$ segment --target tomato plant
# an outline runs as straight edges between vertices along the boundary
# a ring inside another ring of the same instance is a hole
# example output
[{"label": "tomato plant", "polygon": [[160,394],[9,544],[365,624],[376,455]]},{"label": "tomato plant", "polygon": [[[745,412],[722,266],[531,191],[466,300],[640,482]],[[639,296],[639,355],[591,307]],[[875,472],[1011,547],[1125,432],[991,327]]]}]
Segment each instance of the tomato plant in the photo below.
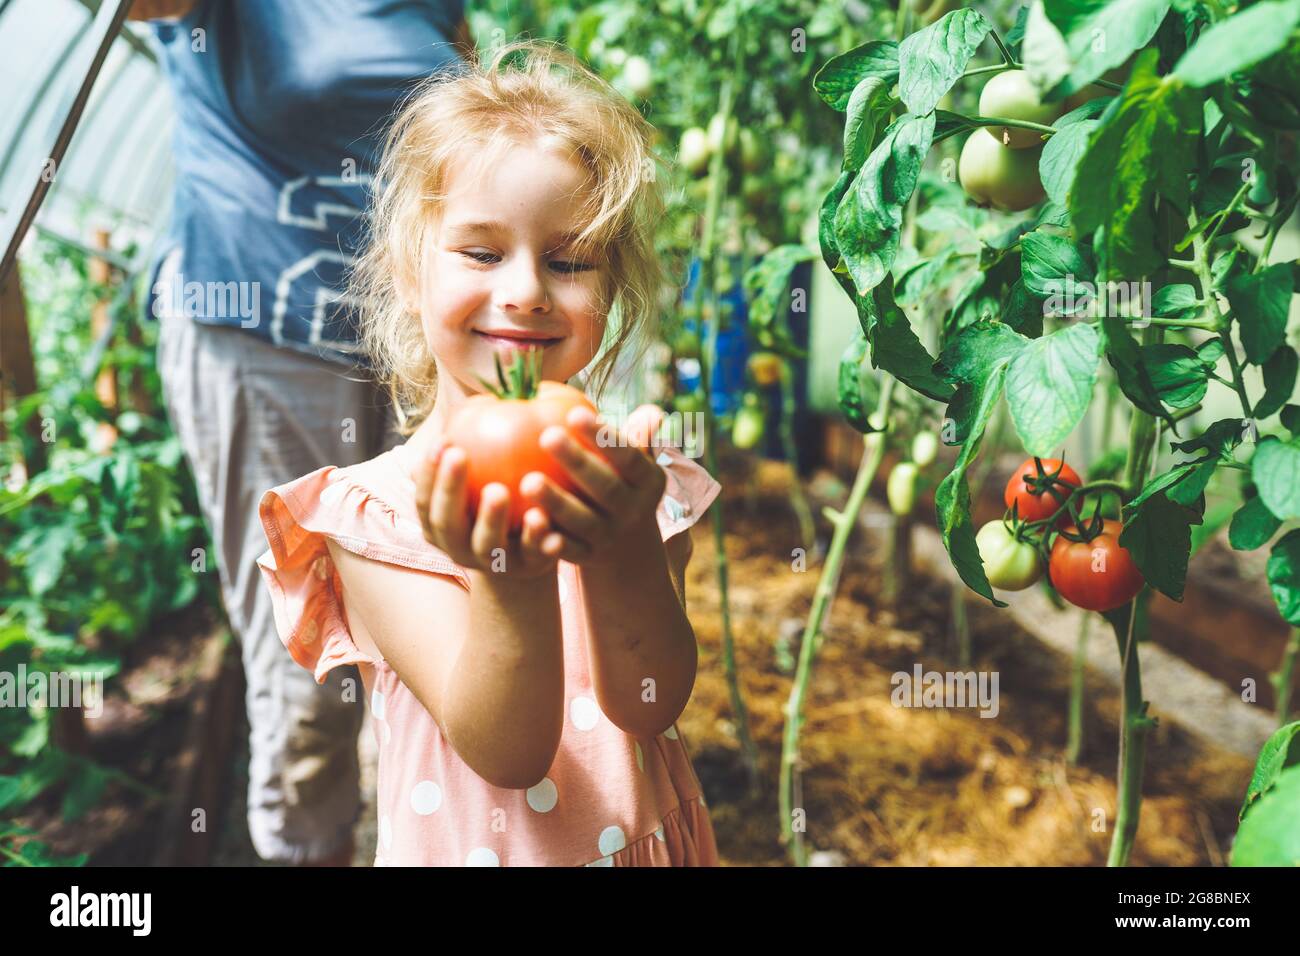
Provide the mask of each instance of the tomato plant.
[{"label": "tomato plant", "polygon": [[[1300,274],[1295,261],[1273,261],[1274,241],[1297,209],[1296,130],[1300,128],[1300,4],[1280,1],[1236,6],[1213,3],[1097,4],[1065,0],[1035,5],[1005,34],[982,12],[966,7],[892,40],[873,35],[823,65],[813,83],[828,105],[844,114],[844,154],[839,177],[825,196],[818,225],[822,259],[854,303],[862,338],[854,365],[878,370],[873,385],[840,401],[864,423],[868,393],[887,396],[890,383],[945,406],[957,457],[935,493],[940,531],[956,570],[969,587],[999,606],[977,546],[968,480],[1002,401],[1023,451],[1042,459],[1066,445],[1097,396],[1106,396],[1105,419],[1126,422],[1129,436],[1109,479],[1074,489],[1077,501],[1100,496],[1119,513],[1088,546],[1060,537],[1050,577],[1062,596],[1105,611],[1120,643],[1125,689],[1118,806],[1108,863],[1126,864],[1137,832],[1145,742],[1153,722],[1141,693],[1139,644],[1147,617],[1125,611],[1146,584],[1175,601],[1183,599],[1189,560],[1208,520],[1205,491],[1230,476],[1242,491],[1227,536],[1234,549],[1271,547],[1267,576],[1282,617],[1300,626],[1300,530],[1283,530],[1300,515],[1300,406],[1292,402],[1300,359],[1287,338],[1288,317]],[[1070,557],[1096,550],[1108,557],[1107,570],[1084,576]],[[1207,419],[1199,411],[1231,405]]]},{"label": "tomato plant", "polygon": [[566,415],[575,407],[596,408],[581,391],[561,382],[535,380],[540,357],[538,349],[518,349],[508,373],[497,358],[498,384],[483,382],[488,393],[471,396],[449,422],[446,437],[450,443],[466,451],[466,484],[471,515],[476,514],[483,487],[496,481],[504,485],[510,493],[509,526],[512,531],[522,528],[524,514],[532,505],[519,490],[520,481],[530,472],[540,471],[565,490],[579,495],[578,487],[561,464],[539,444],[541,433],[554,424],[565,428]]}]

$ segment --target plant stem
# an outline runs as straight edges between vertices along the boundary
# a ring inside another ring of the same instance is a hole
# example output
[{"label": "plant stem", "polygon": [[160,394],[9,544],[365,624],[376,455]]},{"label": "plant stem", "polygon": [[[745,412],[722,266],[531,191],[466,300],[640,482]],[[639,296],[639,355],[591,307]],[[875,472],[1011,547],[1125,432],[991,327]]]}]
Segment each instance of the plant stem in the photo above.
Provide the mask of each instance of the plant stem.
[{"label": "plant stem", "polygon": [[[1213,285],[1213,281],[1208,260],[1209,243],[1198,234],[1193,240],[1194,259],[1196,266],[1196,272],[1202,287],[1202,297],[1213,320],[1230,367],[1234,389],[1237,393],[1245,418],[1252,418],[1252,409],[1246,392],[1236,351],[1232,340],[1230,323],[1221,312]],[[1197,223],[1197,215],[1194,206],[1189,208],[1189,225],[1194,229]]]},{"label": "plant stem", "polygon": [[1300,628],[1293,628],[1278,671],[1273,677],[1276,694],[1276,713],[1279,728],[1288,722],[1292,689],[1292,679],[1297,658],[1300,654]]},{"label": "plant stem", "polygon": [[[715,243],[719,209],[726,182],[724,151],[719,150],[712,158],[709,174],[709,187],[702,229],[700,253],[700,269],[694,292],[696,315],[702,315],[700,308],[702,294],[707,282],[713,312],[701,353],[701,385],[704,397],[705,433],[705,464],[710,473],[718,474],[716,446],[717,432],[711,401],[711,376],[722,316],[714,285],[715,273]],[[748,713],[740,687],[736,667],[729,601],[729,580],[722,507],[711,508],[715,558],[719,587],[723,660],[731,705],[751,792],[757,790],[759,777],[757,748],[750,733]],[[732,77],[725,77],[720,86],[718,111],[726,124],[732,113],[733,91]],[[738,30],[731,36],[738,73],[742,57]]]},{"label": "plant stem", "polygon": [[[841,511],[830,514],[834,530],[826,559],[819,578],[810,614],[804,630],[796,672],[785,711],[786,717],[780,766],[779,795],[782,841],[790,846],[796,866],[807,865],[802,828],[795,830],[793,826],[793,780],[799,758],[799,738],[803,720],[803,706],[810,682],[814,660],[821,635],[823,620],[836,590],[844,559],[847,541],[858,520],[858,515],[884,454],[886,431],[865,434],[862,458],[847,503]],[[876,413],[887,426],[895,383],[893,376],[886,375]]]},{"label": "plant stem", "polygon": [[[1146,714],[1148,705],[1143,699],[1138,645],[1139,635],[1137,626],[1139,605],[1149,592],[1145,588],[1128,607],[1127,622],[1116,614],[1109,617],[1115,631],[1122,663],[1122,714],[1117,771],[1117,813],[1107,866],[1126,866],[1137,832],[1140,815],[1147,732],[1154,723]],[[1145,484],[1155,443],[1155,422],[1152,416],[1135,408],[1131,421],[1124,484],[1135,493]],[[1158,328],[1143,329],[1143,345],[1156,344],[1162,336]]]},{"label": "plant stem", "polygon": [[810,506],[799,475],[797,451],[794,439],[793,422],[795,411],[795,399],[792,373],[788,363],[783,363],[780,383],[781,391],[781,410],[779,428],[779,435],[783,451],[791,472],[791,503],[799,525],[802,547],[810,553],[816,545],[816,530]]},{"label": "plant stem", "polygon": [[1275,240],[1283,224],[1284,217],[1280,217],[1271,222],[1262,247],[1251,274],[1258,274],[1266,264]]},{"label": "plant stem", "polygon": [[1054,127],[1022,120],[1000,117],[987,117],[981,116],[971,117],[955,113],[973,126],[981,127],[998,126],[1003,126],[1026,129],[1046,134],[1053,134],[1057,131]]},{"label": "plant stem", "polygon": [[1241,186],[1225,209],[1218,214],[1218,218],[1204,242],[1206,248],[1212,247],[1213,243],[1218,236],[1224,224],[1240,204],[1251,187],[1252,183],[1246,180]]},{"label": "plant stem", "polygon": [[1150,325],[1155,326],[1179,328],[1193,328],[1209,332],[1218,332],[1218,324],[1188,320],[1147,317],[1136,317],[1125,321],[1133,324]]},{"label": "plant stem", "polygon": [[1005,66],[1010,67],[1015,61],[1005,43],[996,30],[992,30],[990,34],[998,48],[1003,59]]},{"label": "plant stem", "polygon": [[1071,766],[1077,766],[1081,753],[1083,736],[1085,672],[1088,639],[1091,614],[1086,612],[1082,616],[1074,655],[1069,703],[1068,740],[1066,754],[1067,763]]}]

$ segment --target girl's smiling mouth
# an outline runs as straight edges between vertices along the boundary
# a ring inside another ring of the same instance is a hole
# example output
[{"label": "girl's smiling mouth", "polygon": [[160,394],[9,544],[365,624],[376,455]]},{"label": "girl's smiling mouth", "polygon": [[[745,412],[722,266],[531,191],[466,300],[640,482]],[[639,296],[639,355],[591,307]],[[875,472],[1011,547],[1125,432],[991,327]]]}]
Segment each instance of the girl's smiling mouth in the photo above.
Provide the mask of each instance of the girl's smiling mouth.
[{"label": "girl's smiling mouth", "polygon": [[474,330],[474,334],[484,338],[494,344],[506,349],[545,348],[562,341],[559,337],[539,337],[531,333],[518,332],[513,330],[487,331],[483,330]]}]

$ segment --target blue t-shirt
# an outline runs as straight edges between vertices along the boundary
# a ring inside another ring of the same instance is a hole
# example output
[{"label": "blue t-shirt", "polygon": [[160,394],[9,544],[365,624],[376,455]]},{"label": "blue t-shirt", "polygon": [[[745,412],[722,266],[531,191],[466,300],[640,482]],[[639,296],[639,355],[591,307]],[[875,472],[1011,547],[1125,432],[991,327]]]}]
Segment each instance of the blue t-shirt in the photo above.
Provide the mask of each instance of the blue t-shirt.
[{"label": "blue t-shirt", "polygon": [[[356,311],[343,297],[345,271],[364,235],[364,210],[382,142],[400,99],[417,80],[460,59],[449,41],[464,12],[462,0],[201,0],[182,20],[152,23],[160,58],[170,78],[176,114],[174,146],[176,177],[172,226],[151,272],[148,312],[156,316],[173,308],[201,322],[239,327],[275,344],[348,364],[365,361],[357,350]],[[158,276],[165,254],[179,246],[178,275]]]}]

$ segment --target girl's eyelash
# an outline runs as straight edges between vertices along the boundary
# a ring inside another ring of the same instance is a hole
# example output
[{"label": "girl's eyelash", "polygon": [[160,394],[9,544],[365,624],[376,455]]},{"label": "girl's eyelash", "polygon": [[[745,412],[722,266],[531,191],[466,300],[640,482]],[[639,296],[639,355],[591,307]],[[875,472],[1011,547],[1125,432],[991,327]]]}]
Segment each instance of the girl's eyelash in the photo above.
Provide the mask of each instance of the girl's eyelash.
[{"label": "girl's eyelash", "polygon": [[[571,274],[592,269],[596,267],[590,263],[568,260],[557,260],[551,262],[551,267],[558,267],[563,274]],[[486,265],[491,264],[500,258],[496,253],[477,251],[461,250],[462,255],[478,263]]]}]

